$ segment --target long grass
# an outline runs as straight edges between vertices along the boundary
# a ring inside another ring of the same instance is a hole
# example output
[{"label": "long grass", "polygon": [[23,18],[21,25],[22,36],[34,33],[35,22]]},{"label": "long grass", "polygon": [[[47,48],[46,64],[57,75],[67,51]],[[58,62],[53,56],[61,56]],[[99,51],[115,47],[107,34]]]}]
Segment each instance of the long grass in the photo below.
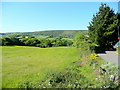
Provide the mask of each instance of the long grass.
[{"label": "long grass", "polygon": [[[101,74],[100,69],[101,65],[105,65],[108,64],[94,53],[91,53],[83,49],[77,49],[73,47],[62,47],[42,48],[37,47],[19,46],[3,46],[2,48],[1,46],[3,52],[2,53],[2,88],[100,88],[105,86],[105,84],[107,88],[108,86],[112,87],[117,86],[113,83],[112,85],[109,81],[109,75],[105,77],[104,78],[104,74]],[[113,72],[113,69],[110,69],[110,71],[112,70]]]},{"label": "long grass", "polygon": [[46,74],[50,72],[54,72],[61,71],[68,67],[71,63],[76,61],[77,59],[78,61],[78,53],[76,49],[77,48],[71,47],[61,47],[43,48],[35,47],[17,46],[5,46],[1,47],[0,48],[2,48],[2,79],[3,77],[2,83],[2,87],[5,88],[18,88],[19,84],[20,83],[28,80],[29,81],[34,83],[38,81],[39,80],[43,80],[45,78]]}]

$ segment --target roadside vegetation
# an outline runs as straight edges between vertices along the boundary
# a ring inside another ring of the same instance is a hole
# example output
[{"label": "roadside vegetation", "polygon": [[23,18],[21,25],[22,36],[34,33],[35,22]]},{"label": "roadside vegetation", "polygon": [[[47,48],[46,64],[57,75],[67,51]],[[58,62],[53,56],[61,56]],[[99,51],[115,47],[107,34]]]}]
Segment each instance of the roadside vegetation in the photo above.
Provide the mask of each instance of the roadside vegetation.
[{"label": "roadside vegetation", "polygon": [[117,53],[120,54],[120,47],[117,47],[116,50]]}]

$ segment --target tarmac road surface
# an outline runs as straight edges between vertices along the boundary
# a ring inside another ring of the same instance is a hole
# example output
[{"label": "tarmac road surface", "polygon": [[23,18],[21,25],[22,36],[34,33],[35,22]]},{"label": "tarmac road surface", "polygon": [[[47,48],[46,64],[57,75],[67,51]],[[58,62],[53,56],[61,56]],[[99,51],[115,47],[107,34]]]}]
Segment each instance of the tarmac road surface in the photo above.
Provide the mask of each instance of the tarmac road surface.
[{"label": "tarmac road surface", "polygon": [[117,54],[116,51],[105,51],[105,53],[98,53],[99,56],[103,59],[108,62],[110,62],[114,64],[120,65],[120,55]]}]

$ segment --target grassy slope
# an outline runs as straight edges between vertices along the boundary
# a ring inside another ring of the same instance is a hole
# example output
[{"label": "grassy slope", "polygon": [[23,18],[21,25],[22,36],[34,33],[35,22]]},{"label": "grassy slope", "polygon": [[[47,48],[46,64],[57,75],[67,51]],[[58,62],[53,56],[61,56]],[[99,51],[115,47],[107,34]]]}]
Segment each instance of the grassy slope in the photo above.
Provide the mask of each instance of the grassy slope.
[{"label": "grassy slope", "polygon": [[55,37],[62,36],[72,37],[73,36],[77,34],[82,34],[87,35],[88,33],[88,31],[86,30],[48,30],[50,31],[45,31],[31,32],[23,32],[25,33],[21,32],[17,33],[18,32],[8,33],[0,33],[1,36],[2,34],[4,38],[4,36],[8,36],[21,35],[31,35],[36,37],[37,38],[46,38],[47,36],[51,36],[51,35]]},{"label": "grassy slope", "polygon": [[2,64],[3,72],[3,88],[6,87],[17,87],[17,85],[19,82],[23,82],[25,80],[29,80],[33,82],[36,82],[38,80],[43,79],[45,74],[49,72],[53,72],[58,71],[65,69],[65,67],[69,66],[72,62],[77,60],[78,58],[77,50],[75,48],[71,47],[61,47],[47,48],[31,47],[9,46],[4,46],[3,48],[2,46],[3,54],[3,66]]}]

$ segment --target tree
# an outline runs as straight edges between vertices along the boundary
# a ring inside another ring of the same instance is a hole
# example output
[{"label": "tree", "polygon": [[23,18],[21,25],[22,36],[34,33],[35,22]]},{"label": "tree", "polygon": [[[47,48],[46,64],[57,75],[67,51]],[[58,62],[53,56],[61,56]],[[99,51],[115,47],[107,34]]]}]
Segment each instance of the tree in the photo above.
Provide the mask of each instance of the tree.
[{"label": "tree", "polygon": [[79,35],[81,34],[77,35],[76,35],[74,39],[74,46],[78,48],[80,48],[84,47],[85,44],[87,44],[87,37],[84,35]]},{"label": "tree", "polygon": [[35,38],[30,38],[28,39],[24,42],[26,44],[24,45],[31,46],[35,46],[41,42],[37,39]]},{"label": "tree", "polygon": [[19,39],[15,37],[4,37],[6,38],[2,38],[2,45],[21,45],[21,43]]},{"label": "tree", "polygon": [[14,45],[21,45],[21,43],[19,39],[15,37],[10,37],[11,43],[9,44]]},{"label": "tree", "polygon": [[2,38],[2,45],[6,45],[4,46],[8,45],[12,45],[13,42],[12,42],[10,38],[6,37],[4,38]]},{"label": "tree", "polygon": [[72,40],[61,39],[62,41],[62,46],[71,46],[73,44]]},{"label": "tree", "polygon": [[39,41],[42,43],[36,45],[39,47],[44,48],[45,48],[53,46],[52,45],[49,39],[43,39]]},{"label": "tree", "polygon": [[92,20],[89,24],[88,28],[89,34],[88,32],[91,41],[96,44],[99,45],[94,49],[97,50],[102,50],[102,49],[104,50],[108,48],[108,49],[112,48],[114,44],[118,41],[117,37],[118,37],[117,33],[118,33],[117,27],[118,25],[118,21],[119,21],[117,17],[117,16],[111,8],[110,10],[110,7],[105,4],[101,4],[100,8],[99,6],[99,12],[95,14],[97,15],[93,15],[93,19]]},{"label": "tree", "polygon": [[[2,38],[2,45],[8,45],[9,42],[5,39],[7,38]],[[8,37],[7,39],[9,39]]]}]

